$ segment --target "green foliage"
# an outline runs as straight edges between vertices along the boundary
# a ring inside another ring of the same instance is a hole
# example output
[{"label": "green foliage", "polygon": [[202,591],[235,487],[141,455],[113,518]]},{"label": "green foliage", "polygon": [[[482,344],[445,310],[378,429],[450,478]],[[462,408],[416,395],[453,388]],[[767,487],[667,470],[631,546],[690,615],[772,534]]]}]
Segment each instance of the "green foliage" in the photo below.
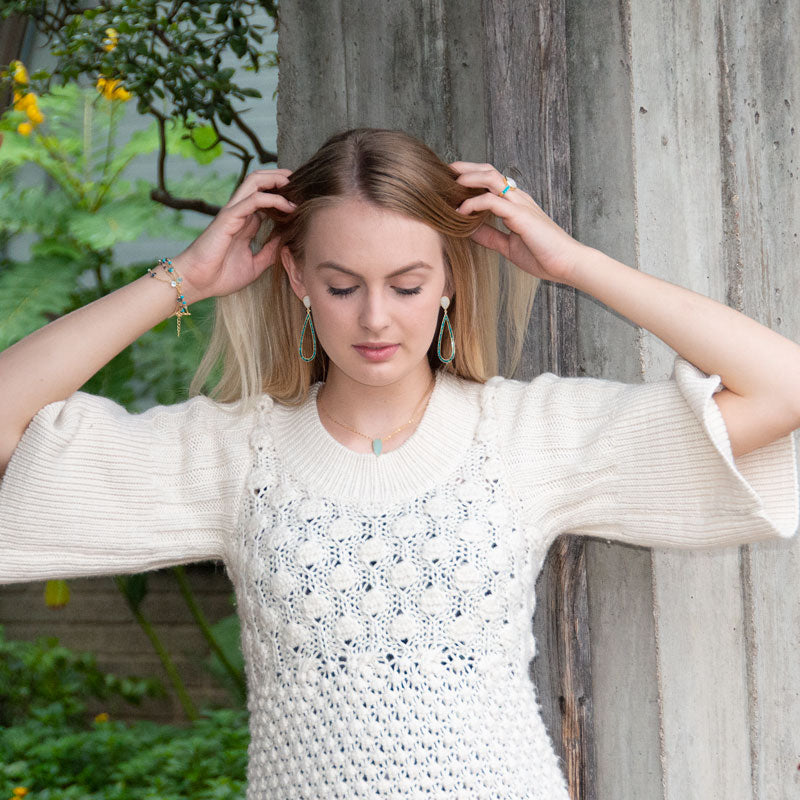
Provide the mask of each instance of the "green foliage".
[{"label": "green foliage", "polygon": [[[30,86],[41,92],[47,92],[55,80],[65,84],[83,79],[106,81],[109,95],[135,97],[139,113],[152,115],[161,127],[168,118],[181,120],[183,128],[193,130],[193,143],[213,158],[223,141],[231,154],[241,160],[241,180],[254,157],[263,164],[276,161],[277,155],[264,147],[257,134],[244,120],[252,100],[262,98],[259,90],[241,84],[237,77],[245,71],[258,72],[263,66],[274,67],[278,64],[277,52],[263,49],[264,26],[253,22],[255,11],[262,10],[277,21],[277,0],[117,0],[89,8],[80,0],[7,0],[0,9],[0,19],[15,14],[27,16],[46,37],[55,64],[52,70],[43,70],[30,76]],[[162,170],[158,172],[159,201],[173,208],[196,208],[192,201],[175,196],[166,186]],[[175,150],[159,144],[160,158]],[[13,70],[6,69],[3,73],[10,82]]]},{"label": "green foliage", "polygon": [[[129,182],[123,174],[134,158],[150,155],[159,145],[159,125],[155,123],[118,144],[118,129],[124,102],[108,100],[95,90],[66,85],[38,100],[46,121],[28,137],[16,131],[25,114],[12,109],[0,118],[0,175],[0,238],[26,233],[35,237],[29,262],[0,261],[0,350],[54,319],[84,305],[138,278],[153,261],[121,266],[113,256],[117,245],[146,235],[189,240],[199,232],[184,225],[180,212],[169,210],[150,198],[151,188],[145,181]],[[175,320],[164,321],[115,358],[83,387],[87,391],[103,394],[133,410],[185,399],[190,378],[205,348],[213,304],[210,300],[192,305],[191,316],[183,318],[180,342],[175,340]],[[189,129],[174,120],[164,125],[169,151],[204,165],[221,153],[221,147],[212,144],[207,127]],[[189,176],[178,184],[211,202],[224,200],[233,188],[234,178]],[[32,166],[38,169],[42,179],[33,185],[20,185],[19,169]]]},{"label": "green foliage", "polygon": [[[5,726],[14,726],[33,721],[40,725],[64,727],[83,724],[86,711],[86,701],[91,698],[107,700],[115,696],[137,706],[144,697],[163,696],[163,687],[155,679],[121,678],[103,672],[97,667],[95,657],[89,653],[77,654],[60,645],[55,637],[41,637],[34,642],[6,640],[3,629],[0,625],[0,733]],[[6,751],[0,745],[0,754]]]},{"label": "green foliage", "polygon": [[[262,96],[256,90],[238,85],[234,67],[222,66],[223,59],[231,52],[244,65],[258,71],[265,57],[275,56],[262,50],[264,26],[254,24],[250,19],[258,8],[276,18],[277,2],[266,0],[120,0],[89,9],[79,0],[44,2],[40,0],[6,0],[0,18],[16,14],[28,15],[53,38],[50,48],[59,60],[53,72],[65,83],[84,75],[109,75],[121,79],[126,88],[136,96],[140,113],[144,113],[160,100],[165,98],[186,123],[193,116],[229,124],[238,110],[233,101],[244,101]],[[119,35],[112,47],[106,33],[109,27]]]},{"label": "green foliage", "polygon": [[185,727],[143,722],[128,724],[120,721],[86,718],[86,699],[106,699],[116,696],[137,705],[144,696],[159,696],[164,692],[157,681],[118,677],[99,671],[93,655],[73,653],[49,636],[33,642],[7,641],[0,625],[0,796],[10,797],[14,787],[24,786],[34,800],[242,800],[245,792],[248,734],[246,710],[204,710],[197,721]]},{"label": "green foliage", "polygon": [[51,726],[34,721],[0,732],[0,791],[5,789],[9,797],[14,786],[25,786],[34,800],[242,800],[245,794],[248,735],[246,711],[238,710],[206,710],[192,725],[182,728],[148,722],[129,724],[117,721],[97,722],[87,729]]}]

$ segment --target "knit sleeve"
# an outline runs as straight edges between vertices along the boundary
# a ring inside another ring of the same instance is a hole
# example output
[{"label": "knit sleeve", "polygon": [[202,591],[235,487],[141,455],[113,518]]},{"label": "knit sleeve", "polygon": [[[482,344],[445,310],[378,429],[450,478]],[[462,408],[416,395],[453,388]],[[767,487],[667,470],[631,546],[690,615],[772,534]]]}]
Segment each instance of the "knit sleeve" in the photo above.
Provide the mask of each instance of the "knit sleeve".
[{"label": "knit sleeve", "polygon": [[734,460],[725,423],[713,395],[722,388],[719,375],[708,375],[677,355],[672,379],[636,385],[591,378],[561,378],[549,373],[539,376],[522,391],[505,455],[509,471],[514,476],[526,515],[552,538],[566,532],[617,540],[638,545],[700,548],[721,545],[737,545],[777,537],[792,537],[797,530],[799,498],[795,445],[793,433]]},{"label": "knit sleeve", "polygon": [[244,478],[252,420],[202,396],[171,406],[159,406],[135,415],[110,400],[78,391],[67,399],[47,405],[34,417],[14,451],[0,486],[0,583],[107,574],[131,573],[201,560],[223,558],[225,533],[230,531]]}]

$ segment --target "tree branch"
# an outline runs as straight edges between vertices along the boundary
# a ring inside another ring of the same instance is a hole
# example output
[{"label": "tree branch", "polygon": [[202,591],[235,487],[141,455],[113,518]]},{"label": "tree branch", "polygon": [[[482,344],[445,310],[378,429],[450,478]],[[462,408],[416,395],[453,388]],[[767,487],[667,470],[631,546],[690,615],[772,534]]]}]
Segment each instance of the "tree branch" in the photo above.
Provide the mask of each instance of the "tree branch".
[{"label": "tree branch", "polygon": [[151,189],[150,195],[151,199],[167,207],[179,210],[190,210],[205,214],[209,216],[215,216],[220,211],[221,207],[213,204],[210,204],[200,199],[195,199],[177,198],[170,194],[167,190],[160,188]]},{"label": "tree branch", "polygon": [[166,187],[165,166],[167,153],[165,128],[167,117],[151,106],[149,112],[157,119],[159,132],[159,149],[157,169],[157,188],[152,189],[150,193],[151,199],[165,206],[179,210],[191,210],[211,216],[215,216],[220,211],[220,206],[208,203],[202,199],[192,198],[177,198],[170,193]]},{"label": "tree branch", "polygon": [[277,154],[267,150],[263,146],[255,133],[241,118],[237,111],[232,109],[233,120],[237,126],[251,141],[261,163],[273,162],[277,162]]},{"label": "tree branch", "polygon": [[[228,103],[232,115],[232,119],[239,129],[251,142],[261,163],[277,162],[277,154],[265,149],[261,143],[257,135],[241,118],[240,114]],[[154,33],[157,37],[167,48],[184,55],[183,51],[168,38],[166,34],[155,26],[151,26]],[[205,77],[194,63],[188,62],[189,69],[201,80]]]}]

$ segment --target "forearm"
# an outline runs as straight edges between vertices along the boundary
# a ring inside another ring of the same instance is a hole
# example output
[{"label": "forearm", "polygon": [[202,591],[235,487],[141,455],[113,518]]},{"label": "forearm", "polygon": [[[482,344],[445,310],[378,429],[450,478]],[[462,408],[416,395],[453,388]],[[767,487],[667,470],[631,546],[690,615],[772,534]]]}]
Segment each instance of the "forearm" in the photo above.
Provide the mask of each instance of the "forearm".
[{"label": "forearm", "polygon": [[[176,291],[166,283],[145,275],[131,283],[46,325],[0,353],[0,475],[4,469],[29,422],[40,409],[49,403],[67,398],[115,356],[144,333],[176,310]],[[187,302],[192,299],[187,292]]]},{"label": "forearm", "polygon": [[750,398],[769,398],[773,405],[782,404],[796,414],[800,400],[800,346],[739,312],[712,299],[629,267],[591,248],[587,248],[587,255],[575,268],[570,285],[591,295],[636,324],[652,332],[683,357],[708,374],[718,374],[726,388],[738,395]]}]

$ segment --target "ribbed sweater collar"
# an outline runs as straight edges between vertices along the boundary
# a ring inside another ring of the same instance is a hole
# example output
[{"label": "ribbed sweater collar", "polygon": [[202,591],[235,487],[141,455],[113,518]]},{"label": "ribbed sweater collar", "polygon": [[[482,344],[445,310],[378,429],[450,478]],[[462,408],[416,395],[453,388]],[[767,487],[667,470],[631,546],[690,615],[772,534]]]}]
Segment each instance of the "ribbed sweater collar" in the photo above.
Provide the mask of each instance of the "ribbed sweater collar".
[{"label": "ribbed sweater collar", "polygon": [[279,458],[287,468],[312,494],[363,503],[387,503],[414,497],[449,475],[466,453],[472,441],[479,416],[479,392],[482,385],[439,371],[424,415],[413,434],[397,448],[379,456],[369,453],[356,453],[335,440],[324,427],[319,417],[316,401],[321,384],[313,385],[305,402],[297,407],[276,406],[272,416],[272,430]]}]

